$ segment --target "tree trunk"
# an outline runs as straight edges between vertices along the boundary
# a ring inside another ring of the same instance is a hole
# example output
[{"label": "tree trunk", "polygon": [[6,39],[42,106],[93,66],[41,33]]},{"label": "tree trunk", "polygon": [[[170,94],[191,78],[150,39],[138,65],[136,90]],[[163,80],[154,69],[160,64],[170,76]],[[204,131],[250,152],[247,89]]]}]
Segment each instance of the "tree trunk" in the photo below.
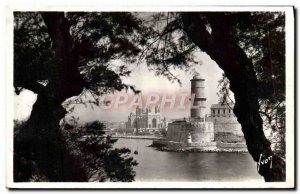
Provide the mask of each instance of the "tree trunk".
[{"label": "tree trunk", "polygon": [[16,136],[14,145],[15,147],[15,151],[18,155],[15,160],[15,173],[22,171],[20,164],[18,160],[25,160],[25,162],[30,163],[22,168],[29,168],[27,174],[19,176],[15,174],[15,181],[24,181],[31,177],[33,172],[35,175],[37,171],[46,177],[50,181],[58,182],[77,181],[86,181],[87,179],[86,175],[79,163],[71,156],[65,146],[65,142],[61,133],[59,122],[65,115],[66,111],[61,105],[61,101],[57,101],[50,96],[48,91],[43,94],[39,94],[37,100],[34,105],[30,117],[25,126],[22,130],[21,133]]},{"label": "tree trunk", "polygon": [[[24,158],[28,158],[28,160],[33,161],[37,164],[36,169],[32,169],[32,171],[39,170],[43,174],[51,181],[60,181],[65,180],[63,162],[63,153],[65,150],[63,142],[59,128],[59,123],[60,119],[64,116],[65,110],[60,106],[62,105],[56,103],[46,95],[39,94],[36,102],[33,106],[30,118],[29,119],[19,135],[16,138],[15,146],[15,150],[18,154],[22,153],[22,156],[24,153]],[[32,174],[28,174],[29,178]],[[27,150],[21,150],[25,148]]]},{"label": "tree trunk", "polygon": [[[67,20],[62,12],[43,12],[42,16],[48,29],[49,34],[53,44],[53,48],[55,52],[56,64],[54,64],[55,73],[47,85],[42,89],[32,90],[38,94],[38,98],[33,107],[30,117],[21,133],[15,136],[14,149],[17,154],[14,160],[15,177],[15,181],[22,181],[27,180],[31,176],[31,172],[37,169],[51,181],[86,181],[87,179],[81,167],[67,151],[65,145],[60,129],[60,120],[64,117],[66,112],[61,104],[68,98],[75,96],[81,93],[85,85],[84,81],[78,70],[78,56],[73,54],[73,46],[69,30],[69,26]],[[32,169],[23,175],[19,175],[18,172],[23,167]],[[30,161],[35,161],[35,163],[30,163]]]},{"label": "tree trunk", "polygon": [[[270,147],[270,143],[266,138],[263,131],[262,120],[259,113],[258,92],[258,83],[253,66],[252,61],[247,57],[245,53],[234,41],[230,35],[230,21],[226,21],[226,17],[222,16],[218,18],[219,20],[209,22],[213,31],[210,34],[206,29],[206,24],[203,20],[203,15],[200,13],[182,13],[182,20],[184,24],[184,29],[188,36],[200,49],[208,54],[219,66],[224,72],[230,83],[230,90],[234,93],[235,101],[235,105],[233,110],[238,120],[242,127],[248,150],[252,157],[259,165],[258,171],[265,179],[265,181],[285,181],[285,162],[280,158],[274,155]],[[263,165],[258,162],[265,161],[267,158],[268,163]],[[270,160],[269,156],[272,156],[272,167]]]}]

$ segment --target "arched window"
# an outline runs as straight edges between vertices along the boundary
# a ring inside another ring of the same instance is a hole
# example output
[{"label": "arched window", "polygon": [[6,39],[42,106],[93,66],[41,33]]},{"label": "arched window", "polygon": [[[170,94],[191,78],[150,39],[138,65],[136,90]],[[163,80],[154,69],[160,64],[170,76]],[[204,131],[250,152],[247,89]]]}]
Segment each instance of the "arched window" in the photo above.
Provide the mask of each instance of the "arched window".
[{"label": "arched window", "polygon": [[153,128],[157,128],[157,121],[154,117],[152,121],[152,126]]},{"label": "arched window", "polygon": [[137,126],[137,119],[135,118],[133,122],[133,127],[136,128],[137,128],[138,124]]}]

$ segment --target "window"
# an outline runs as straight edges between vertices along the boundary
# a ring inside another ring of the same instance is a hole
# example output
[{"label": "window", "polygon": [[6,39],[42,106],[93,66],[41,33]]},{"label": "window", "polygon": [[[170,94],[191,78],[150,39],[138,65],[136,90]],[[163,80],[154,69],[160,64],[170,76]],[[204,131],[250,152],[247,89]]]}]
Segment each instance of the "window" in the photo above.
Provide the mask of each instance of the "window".
[{"label": "window", "polygon": [[229,113],[231,113],[231,110],[229,108]]},{"label": "window", "polygon": [[215,114],[215,110],[212,110],[213,114]]},{"label": "window", "polygon": [[152,121],[152,126],[153,128],[157,128],[157,120],[154,118]]},{"label": "window", "polygon": [[218,114],[220,114],[220,110],[218,108]]},{"label": "window", "polygon": [[223,113],[225,114],[225,109],[223,109]]}]

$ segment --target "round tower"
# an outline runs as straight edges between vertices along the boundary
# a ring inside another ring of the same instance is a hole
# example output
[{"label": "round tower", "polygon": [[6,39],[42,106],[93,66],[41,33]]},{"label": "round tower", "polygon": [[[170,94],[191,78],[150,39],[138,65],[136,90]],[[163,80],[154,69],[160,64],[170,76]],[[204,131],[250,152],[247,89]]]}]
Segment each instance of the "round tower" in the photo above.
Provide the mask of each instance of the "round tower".
[{"label": "round tower", "polygon": [[[191,81],[191,91],[192,99],[191,97],[192,103],[193,103],[190,112],[191,110],[191,118],[196,118],[203,119],[204,121],[205,113],[205,107],[206,101],[205,92],[205,79],[203,78],[198,74],[192,77],[194,78]],[[194,100],[193,98],[194,95]]]}]

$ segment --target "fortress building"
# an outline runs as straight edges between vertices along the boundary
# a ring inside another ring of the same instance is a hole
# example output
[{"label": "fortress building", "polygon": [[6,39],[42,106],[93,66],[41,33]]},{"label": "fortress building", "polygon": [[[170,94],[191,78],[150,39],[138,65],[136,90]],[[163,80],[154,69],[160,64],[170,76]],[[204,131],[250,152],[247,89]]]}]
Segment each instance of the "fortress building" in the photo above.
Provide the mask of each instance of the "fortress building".
[{"label": "fortress building", "polygon": [[237,118],[230,107],[230,106],[223,104],[225,105],[220,104],[212,104],[211,109],[211,113],[208,117],[207,120],[213,122],[214,124],[214,126],[215,134],[222,133],[232,133],[233,135],[242,136],[243,136],[242,130],[241,129],[241,125],[238,123]]},{"label": "fortress building", "polygon": [[229,106],[225,104],[223,105],[219,103],[220,104],[212,104],[210,112],[210,115],[205,119],[208,121],[212,122],[214,126],[214,132],[215,138],[217,141],[224,142],[244,142],[245,140],[242,132],[240,123],[237,120],[237,118],[230,107],[231,105]]},{"label": "fortress building", "polygon": [[166,140],[170,146],[185,146],[183,145],[189,146],[201,148],[201,147],[206,148],[213,149],[216,147],[216,143],[214,140],[214,127],[212,122],[205,121],[205,113],[206,99],[204,91],[205,91],[205,79],[199,75],[195,75],[191,81],[191,97],[192,95],[191,102],[193,103],[190,112],[190,118],[186,119],[187,118],[176,120],[168,125],[167,135]]},{"label": "fortress building", "polygon": [[240,125],[237,121],[237,119],[229,107],[219,104],[213,104],[211,107],[211,115],[207,116],[205,113],[206,104],[205,87],[205,79],[198,74],[194,76],[191,82],[191,99],[192,105],[190,111],[190,118],[186,118],[173,120],[173,122],[168,124],[166,138],[162,140],[153,141],[153,144],[161,145],[168,150],[177,150],[194,149],[206,151],[247,151]]}]

